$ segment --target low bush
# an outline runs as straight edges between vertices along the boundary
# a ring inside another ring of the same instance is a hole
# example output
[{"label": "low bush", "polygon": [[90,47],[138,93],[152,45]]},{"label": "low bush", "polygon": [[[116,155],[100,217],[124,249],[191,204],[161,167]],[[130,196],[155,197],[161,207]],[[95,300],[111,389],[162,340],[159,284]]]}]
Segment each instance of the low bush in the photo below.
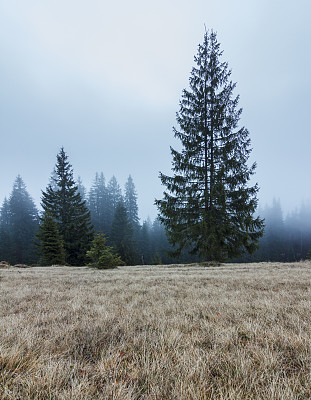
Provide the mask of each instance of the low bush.
[{"label": "low bush", "polygon": [[107,246],[106,241],[107,241],[106,237],[102,234],[97,234],[92,243],[92,248],[87,253],[87,257],[92,261],[88,265],[99,269],[103,269],[114,268],[118,266],[125,265],[125,264],[119,256],[115,254],[113,248],[109,246]]}]

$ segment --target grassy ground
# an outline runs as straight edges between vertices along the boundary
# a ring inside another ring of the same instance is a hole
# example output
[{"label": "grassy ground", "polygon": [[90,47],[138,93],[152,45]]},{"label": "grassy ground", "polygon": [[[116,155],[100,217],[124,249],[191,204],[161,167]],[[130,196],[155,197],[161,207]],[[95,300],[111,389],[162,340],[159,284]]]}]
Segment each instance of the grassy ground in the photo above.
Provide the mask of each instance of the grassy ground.
[{"label": "grassy ground", "polygon": [[117,270],[100,271],[83,268],[55,267],[20,269],[16,268],[0,268],[0,399],[75,399],[227,399],[311,399],[311,262],[293,264],[235,264],[209,268],[194,266],[124,267]]}]

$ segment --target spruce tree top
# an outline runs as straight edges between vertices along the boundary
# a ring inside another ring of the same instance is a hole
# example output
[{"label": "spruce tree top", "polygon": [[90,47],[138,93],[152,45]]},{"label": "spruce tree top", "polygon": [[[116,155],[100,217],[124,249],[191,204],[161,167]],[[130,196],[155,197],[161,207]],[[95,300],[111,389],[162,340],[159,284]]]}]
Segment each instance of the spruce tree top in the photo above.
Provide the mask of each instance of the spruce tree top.
[{"label": "spruce tree top", "polygon": [[203,43],[199,45],[193,68],[189,80],[189,90],[183,90],[177,121],[179,129],[174,128],[174,134],[181,142],[183,148],[180,152],[171,148],[173,177],[160,173],[161,181],[166,187],[163,200],[156,200],[161,220],[165,225],[170,241],[176,248],[176,255],[180,254],[182,249],[187,249],[190,253],[197,254],[204,260],[223,260],[234,257],[246,251],[253,252],[256,248],[263,229],[263,220],[253,217],[257,204],[258,184],[251,187],[247,184],[256,167],[255,163],[248,167],[248,161],[251,150],[248,130],[243,127],[239,128],[239,122],[242,110],[238,108],[239,96],[234,97],[233,92],[236,85],[230,79],[231,73],[226,62],[221,62],[222,52],[214,31],[205,33]]}]

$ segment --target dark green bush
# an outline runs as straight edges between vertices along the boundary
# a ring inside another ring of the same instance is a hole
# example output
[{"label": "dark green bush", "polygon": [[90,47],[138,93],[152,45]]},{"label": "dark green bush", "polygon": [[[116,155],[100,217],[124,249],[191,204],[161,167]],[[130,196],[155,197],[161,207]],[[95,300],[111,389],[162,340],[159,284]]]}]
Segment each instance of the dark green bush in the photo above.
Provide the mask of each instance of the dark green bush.
[{"label": "dark green bush", "polygon": [[97,234],[92,242],[92,247],[87,253],[87,258],[91,260],[91,261],[88,265],[99,269],[103,269],[114,268],[118,266],[125,265],[125,264],[119,256],[114,253],[113,248],[106,245],[106,241],[107,241],[106,237],[102,234]]}]

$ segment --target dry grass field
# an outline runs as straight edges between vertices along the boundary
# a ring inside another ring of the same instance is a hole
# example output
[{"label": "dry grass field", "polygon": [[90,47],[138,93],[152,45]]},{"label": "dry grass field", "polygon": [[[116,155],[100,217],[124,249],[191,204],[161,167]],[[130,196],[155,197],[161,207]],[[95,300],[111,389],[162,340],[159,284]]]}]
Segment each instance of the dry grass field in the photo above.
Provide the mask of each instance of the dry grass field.
[{"label": "dry grass field", "polygon": [[25,400],[82,399],[258,399],[311,399],[311,262],[292,264],[263,263],[259,264],[231,264],[207,268],[200,266],[161,266],[123,267],[116,270],[100,271],[87,268],[53,267],[24,269],[12,268],[0,268],[0,398]]}]

